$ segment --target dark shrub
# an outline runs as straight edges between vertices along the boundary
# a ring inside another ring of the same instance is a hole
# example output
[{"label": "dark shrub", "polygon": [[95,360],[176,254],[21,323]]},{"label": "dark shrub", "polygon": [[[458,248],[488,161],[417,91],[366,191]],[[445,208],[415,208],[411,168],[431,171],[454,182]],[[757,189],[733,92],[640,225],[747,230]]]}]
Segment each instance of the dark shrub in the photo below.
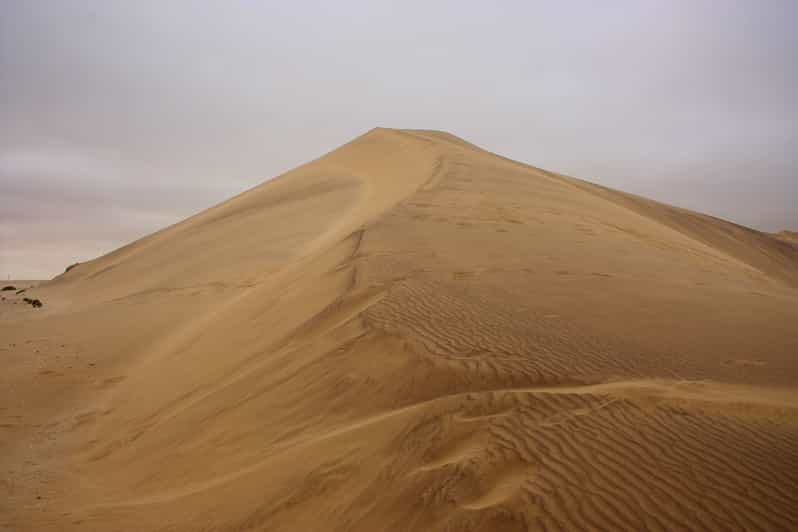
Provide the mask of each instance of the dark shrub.
[{"label": "dark shrub", "polygon": [[43,303],[38,299],[33,299],[26,297],[22,299],[24,300],[23,301],[33,306],[34,308],[38,308],[43,306]]},{"label": "dark shrub", "polygon": [[8,286],[4,286],[1,291],[12,291],[16,290],[16,288],[15,286],[7,285]]}]

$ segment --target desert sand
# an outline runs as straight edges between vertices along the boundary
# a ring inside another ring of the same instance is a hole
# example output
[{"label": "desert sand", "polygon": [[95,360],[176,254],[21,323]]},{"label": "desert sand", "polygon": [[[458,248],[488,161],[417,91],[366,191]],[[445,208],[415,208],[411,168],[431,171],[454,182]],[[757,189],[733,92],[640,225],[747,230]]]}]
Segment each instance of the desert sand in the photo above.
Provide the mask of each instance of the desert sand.
[{"label": "desert sand", "polygon": [[44,307],[0,301],[0,530],[222,531],[595,530],[798,530],[798,243],[791,233],[769,234],[512,161],[439,131],[375,129],[325,156],[214,207],[28,290]]}]

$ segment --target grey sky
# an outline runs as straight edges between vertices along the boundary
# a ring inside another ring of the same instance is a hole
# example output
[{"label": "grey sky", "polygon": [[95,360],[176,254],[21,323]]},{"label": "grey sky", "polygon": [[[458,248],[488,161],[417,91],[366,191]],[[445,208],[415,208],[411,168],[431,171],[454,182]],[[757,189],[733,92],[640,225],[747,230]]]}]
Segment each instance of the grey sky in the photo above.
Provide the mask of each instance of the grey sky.
[{"label": "grey sky", "polygon": [[90,259],[316,157],[375,126],[444,129],[508,157],[769,230],[798,227],[798,2],[759,1],[467,2],[402,1],[264,2],[6,0],[0,4],[0,276],[48,278],[72,262]]}]

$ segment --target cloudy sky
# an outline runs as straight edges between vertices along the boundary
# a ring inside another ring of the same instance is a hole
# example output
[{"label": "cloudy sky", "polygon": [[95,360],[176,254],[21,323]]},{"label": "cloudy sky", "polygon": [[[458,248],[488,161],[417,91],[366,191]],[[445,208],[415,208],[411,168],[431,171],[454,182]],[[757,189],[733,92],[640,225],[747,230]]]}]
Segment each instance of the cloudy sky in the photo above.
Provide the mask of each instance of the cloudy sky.
[{"label": "cloudy sky", "polygon": [[501,154],[539,166],[702,211],[766,231],[798,226],[798,2],[638,0],[605,2],[543,1],[222,1],[4,0],[0,5],[0,276],[41,279],[61,272],[68,264],[93,258],[316,157],[375,126],[444,129]]}]

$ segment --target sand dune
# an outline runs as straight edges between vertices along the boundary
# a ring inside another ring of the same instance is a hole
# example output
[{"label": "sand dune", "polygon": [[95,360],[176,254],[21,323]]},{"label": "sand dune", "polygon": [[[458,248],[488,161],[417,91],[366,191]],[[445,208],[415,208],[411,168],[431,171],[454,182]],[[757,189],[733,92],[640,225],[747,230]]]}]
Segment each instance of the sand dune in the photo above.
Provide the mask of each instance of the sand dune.
[{"label": "sand dune", "polygon": [[793,530],[798,528],[798,247],[788,234],[772,235],[511,161],[442,132],[376,129],[323,157],[153,235],[77,267],[29,292],[44,302],[42,309],[2,301],[0,317],[4,370],[0,376],[0,529],[15,530],[687,530]]}]

